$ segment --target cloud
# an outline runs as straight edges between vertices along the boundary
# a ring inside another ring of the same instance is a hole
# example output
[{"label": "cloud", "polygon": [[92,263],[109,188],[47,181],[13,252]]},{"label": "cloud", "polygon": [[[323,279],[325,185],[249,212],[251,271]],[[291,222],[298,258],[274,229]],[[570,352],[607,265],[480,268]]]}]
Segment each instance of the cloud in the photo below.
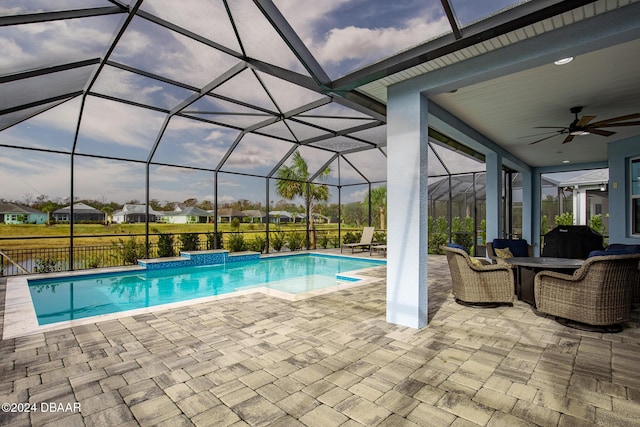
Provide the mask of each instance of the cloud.
[{"label": "cloud", "polygon": [[339,70],[337,74],[344,74],[357,67],[361,67],[451,31],[451,28],[441,6],[408,5],[404,6],[391,3],[378,4],[377,2],[355,2],[351,0],[316,1],[310,2],[309,7],[304,7],[299,0],[274,0],[277,6],[316,58],[328,71]]},{"label": "cloud", "polygon": [[268,172],[271,167],[275,166],[292,146],[290,143],[284,142],[274,139],[253,134],[246,134],[224,164],[223,169],[228,171],[239,170],[260,171],[260,173]]},{"label": "cloud", "polygon": [[79,134],[82,139],[87,138],[111,144],[141,148],[146,150],[150,149],[158,134],[165,115],[151,110],[130,106],[122,103],[89,97],[86,103]]},{"label": "cloud", "polygon": [[362,189],[364,190],[356,191],[350,193],[345,196],[343,192],[343,203],[346,202],[363,202],[368,194],[368,189]]},{"label": "cloud", "polygon": [[418,44],[428,39],[449,31],[450,27],[446,17],[442,17],[436,21],[430,22],[415,19],[409,22],[402,28],[389,27],[385,28],[364,28],[351,26],[343,28],[335,28],[328,32],[324,40],[315,41],[313,46],[320,62],[331,64],[338,64],[346,60],[355,60],[358,66],[362,66],[384,57]]},{"label": "cloud", "polygon": [[54,21],[12,26],[2,28],[2,40],[3,54],[0,59],[0,64],[5,72],[19,71],[49,65],[54,65],[103,56],[118,22],[117,17],[109,16],[98,17]]},{"label": "cloud", "polygon": [[230,195],[219,195],[218,198],[218,204],[221,205],[225,203],[231,203],[237,200],[236,198]]}]

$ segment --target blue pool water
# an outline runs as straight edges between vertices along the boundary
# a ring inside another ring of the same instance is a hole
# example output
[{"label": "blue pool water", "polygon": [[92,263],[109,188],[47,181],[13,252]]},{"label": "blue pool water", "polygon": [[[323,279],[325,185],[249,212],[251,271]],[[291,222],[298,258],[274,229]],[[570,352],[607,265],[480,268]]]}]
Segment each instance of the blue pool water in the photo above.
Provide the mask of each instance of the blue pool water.
[{"label": "blue pool water", "polygon": [[135,309],[217,295],[263,286],[296,294],[337,285],[337,274],[384,264],[386,261],[311,254],[296,255],[266,258],[257,261],[235,262],[228,264],[154,270],[144,270],[75,276],[52,279],[29,280],[29,288],[38,320],[40,325]]}]

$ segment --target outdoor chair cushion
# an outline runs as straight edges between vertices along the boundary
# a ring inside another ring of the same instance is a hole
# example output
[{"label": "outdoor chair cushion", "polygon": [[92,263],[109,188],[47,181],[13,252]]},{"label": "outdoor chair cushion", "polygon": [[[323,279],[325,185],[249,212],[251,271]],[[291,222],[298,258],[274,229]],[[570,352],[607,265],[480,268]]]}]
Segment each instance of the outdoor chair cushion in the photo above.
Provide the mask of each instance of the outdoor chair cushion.
[{"label": "outdoor chair cushion", "polygon": [[496,254],[497,257],[504,259],[513,258],[514,256],[510,249],[508,248],[501,249],[499,248],[495,248],[494,250]]},{"label": "outdoor chair cushion", "polygon": [[467,253],[469,253],[466,247],[462,246],[462,245],[454,243],[450,243],[446,246],[452,248],[460,249],[466,252]]},{"label": "outdoor chair cushion", "polygon": [[629,254],[640,253],[640,244],[630,244],[612,243],[614,244],[609,244],[605,250],[606,252],[617,251],[621,251],[620,254]]},{"label": "outdoor chair cushion", "polygon": [[495,252],[496,249],[504,249],[508,248],[510,250],[514,257],[525,257],[529,256],[529,249],[527,241],[524,239],[494,239],[492,243]]},{"label": "outdoor chair cushion", "polygon": [[631,254],[633,254],[633,252],[628,252],[627,250],[623,249],[614,249],[610,250],[596,250],[592,251],[588,254],[588,258],[590,258],[596,256],[620,255]]}]

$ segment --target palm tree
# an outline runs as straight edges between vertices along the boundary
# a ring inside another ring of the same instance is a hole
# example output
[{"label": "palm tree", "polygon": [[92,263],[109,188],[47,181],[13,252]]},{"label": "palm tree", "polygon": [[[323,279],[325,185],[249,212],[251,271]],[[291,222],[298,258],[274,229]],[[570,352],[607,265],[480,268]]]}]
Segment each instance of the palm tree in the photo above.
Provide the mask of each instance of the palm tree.
[{"label": "palm tree", "polygon": [[[327,185],[323,184],[313,184],[308,182],[310,176],[307,163],[298,150],[296,150],[293,155],[291,166],[283,166],[278,170],[277,175],[278,180],[276,186],[276,193],[285,199],[292,200],[298,197],[304,198],[306,208],[309,214],[311,237],[311,249],[316,249],[315,224],[313,220],[313,215],[316,209],[316,202],[327,201],[329,197],[329,190]],[[326,168],[318,175],[322,179],[326,179],[330,172],[330,168]]]},{"label": "palm tree", "polygon": [[371,201],[371,205],[373,211],[377,210],[379,213],[380,229],[384,230],[386,222],[385,219],[385,214],[387,202],[387,186],[382,186],[380,187],[372,188],[371,193],[366,196],[365,201],[365,205],[369,205],[369,198]]}]

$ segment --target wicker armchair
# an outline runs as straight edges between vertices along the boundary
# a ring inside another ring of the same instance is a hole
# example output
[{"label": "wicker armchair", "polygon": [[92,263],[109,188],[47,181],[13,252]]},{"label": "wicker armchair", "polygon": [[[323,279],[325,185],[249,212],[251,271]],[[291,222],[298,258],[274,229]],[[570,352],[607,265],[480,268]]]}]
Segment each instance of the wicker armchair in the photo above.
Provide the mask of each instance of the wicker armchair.
[{"label": "wicker armchair", "polygon": [[465,251],[457,248],[443,247],[446,253],[452,280],[452,291],[456,301],[463,304],[480,305],[512,304],[514,297],[514,275],[510,266],[505,264],[490,264],[483,262],[479,265],[474,265],[469,256]]},{"label": "wicker armchair", "polygon": [[571,275],[548,271],[540,271],[535,278],[535,295],[536,307],[538,311],[584,324],[597,326],[616,325],[629,320],[631,303],[632,291],[636,281],[640,259],[640,254],[596,256],[587,259],[583,265]]}]

